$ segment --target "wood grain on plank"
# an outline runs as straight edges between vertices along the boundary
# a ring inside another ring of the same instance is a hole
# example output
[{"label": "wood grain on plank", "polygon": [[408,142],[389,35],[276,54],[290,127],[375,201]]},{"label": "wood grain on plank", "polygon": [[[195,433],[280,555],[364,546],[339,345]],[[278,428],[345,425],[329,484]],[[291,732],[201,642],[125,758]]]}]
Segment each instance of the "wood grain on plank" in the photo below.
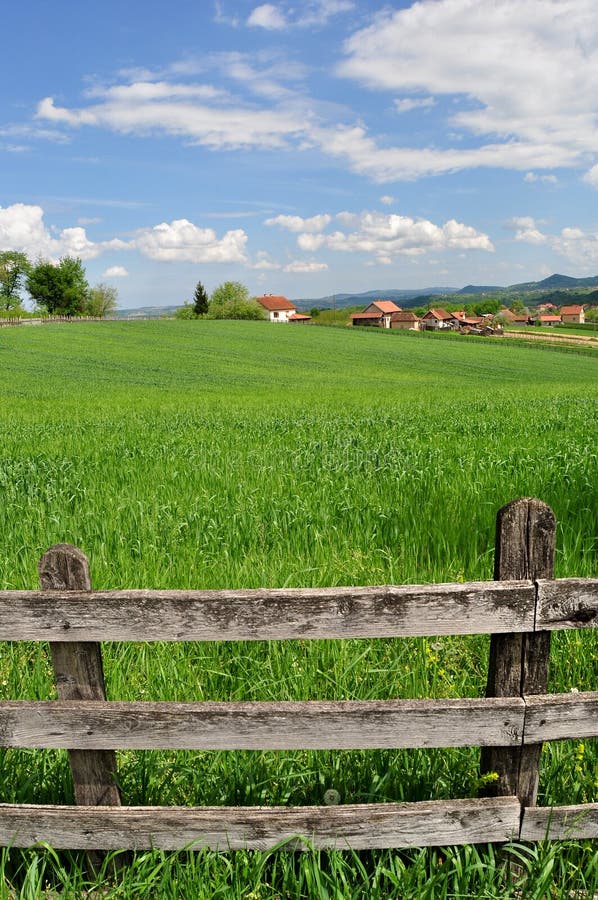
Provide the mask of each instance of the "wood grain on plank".
[{"label": "wood grain on plank", "polygon": [[563,694],[526,696],[525,731],[525,742],[530,743],[540,743],[541,741],[598,737],[598,691]]},{"label": "wood grain on plank", "polygon": [[565,629],[591,627],[598,627],[598,579],[569,578],[556,581],[538,580],[538,586],[537,627],[541,629],[558,630]]},{"label": "wood grain on plank", "polygon": [[535,587],[530,580],[506,585],[494,582],[425,585],[233,591],[175,591],[135,590],[82,593],[18,591],[0,591],[0,640],[103,641],[178,641],[300,639],[420,636],[531,631],[534,623]]},{"label": "wood grain on plank", "polygon": [[541,807],[533,807],[525,809],[523,815],[521,834],[521,840],[535,841],[547,838],[555,840],[561,840],[574,839],[581,840],[598,838],[598,803],[549,808]]},{"label": "wood grain on plank", "polygon": [[246,848],[268,850],[285,841],[288,849],[303,850],[310,847],[348,849],[401,848],[504,841],[517,836],[519,830],[520,806],[515,797],[481,800],[431,801],[407,804],[386,803],[327,807],[119,807],[57,807],[0,805],[0,844],[25,848],[44,841],[57,849],[157,849],[170,850],[207,848],[222,851]]},{"label": "wood grain on plank", "polygon": [[99,749],[105,748],[124,749],[365,749],[505,745],[518,745],[522,738],[525,704],[520,698],[488,699],[267,702],[104,702],[11,701],[0,703],[0,745],[8,747]]}]

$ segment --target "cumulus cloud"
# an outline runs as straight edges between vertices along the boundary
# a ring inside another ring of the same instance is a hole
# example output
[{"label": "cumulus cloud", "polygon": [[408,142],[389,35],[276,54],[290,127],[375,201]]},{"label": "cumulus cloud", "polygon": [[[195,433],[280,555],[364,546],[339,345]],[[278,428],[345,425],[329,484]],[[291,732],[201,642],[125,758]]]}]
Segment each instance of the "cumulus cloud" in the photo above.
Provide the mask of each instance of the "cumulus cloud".
[{"label": "cumulus cloud", "polygon": [[541,232],[537,226],[536,220],[532,217],[526,216],[514,217],[508,224],[515,232],[515,240],[537,245],[546,243],[547,239],[546,235]]},{"label": "cumulus cloud", "polygon": [[510,220],[506,225],[514,231],[515,240],[526,242],[535,245],[543,245],[565,257],[569,262],[577,267],[594,274],[594,270],[598,262],[598,234],[575,226],[568,226],[555,233],[551,234],[540,230],[540,223],[531,216],[521,216]]},{"label": "cumulus cloud", "polygon": [[119,265],[115,265],[107,268],[102,274],[102,277],[113,278],[123,277],[127,277],[129,274],[128,270],[124,267]]},{"label": "cumulus cloud", "polygon": [[327,214],[321,214],[307,218],[303,218],[299,216],[285,215],[281,215],[265,220],[265,224],[272,226],[276,225],[295,233],[301,232],[316,233],[321,231],[331,222],[331,216]]},{"label": "cumulus cloud", "polygon": [[220,239],[212,228],[200,228],[184,218],[138,231],[130,246],[135,248],[143,255],[155,260],[164,261],[185,261],[201,263],[216,262],[245,262],[247,258],[245,251],[247,236],[243,229],[228,230]]},{"label": "cumulus cloud", "polygon": [[254,8],[247,20],[248,26],[260,27],[269,30],[281,30],[285,28],[287,24],[286,19],[279,8],[270,3],[266,3]]},{"label": "cumulus cloud", "polygon": [[359,215],[344,212],[336,215],[336,220],[343,224],[347,230],[337,229],[328,233],[302,233],[298,235],[297,242],[300,249],[312,252],[322,248],[338,252],[365,253],[376,263],[389,264],[397,255],[419,256],[430,251],[447,250],[478,250],[493,251],[494,247],[488,236],[472,227],[451,219],[441,226],[424,219],[416,219],[406,216],[365,211]]},{"label": "cumulus cloud", "polygon": [[40,206],[19,203],[0,209],[0,250],[19,250],[35,258],[39,256],[55,261],[65,255],[79,257],[84,260],[95,258],[106,250],[125,249],[128,244],[118,239],[100,242],[93,242],[87,236],[85,228],[79,226],[66,228],[60,231],[52,232],[44,224],[44,211]]},{"label": "cumulus cloud", "polygon": [[[0,250],[21,250],[34,259],[40,256],[55,261],[65,255],[78,257],[84,260],[96,258],[106,251],[123,250],[136,250],[144,256],[158,261],[187,261],[205,263],[245,263],[247,259],[245,248],[247,241],[247,234],[241,229],[227,231],[220,238],[212,228],[201,228],[185,219],[160,224],[139,230],[132,239],[125,241],[118,238],[97,242],[90,240],[84,228],[79,226],[65,228],[61,230],[45,227],[43,209],[38,205],[15,204],[5,208],[0,207]],[[106,270],[105,277],[123,277],[129,274],[125,268],[117,265]]]},{"label": "cumulus cloud", "polygon": [[384,195],[380,197],[380,202],[384,205],[392,205],[394,202],[395,198],[391,195]]}]

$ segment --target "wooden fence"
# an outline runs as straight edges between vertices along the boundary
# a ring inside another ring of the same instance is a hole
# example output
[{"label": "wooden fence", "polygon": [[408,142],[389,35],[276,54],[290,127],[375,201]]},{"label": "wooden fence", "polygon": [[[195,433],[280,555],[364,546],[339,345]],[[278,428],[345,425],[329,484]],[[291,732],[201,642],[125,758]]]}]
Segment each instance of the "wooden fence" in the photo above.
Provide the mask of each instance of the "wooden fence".
[{"label": "wooden fence", "polygon": [[[268,849],[285,840],[286,846],[358,849],[444,845],[477,842],[598,837],[598,803],[544,809],[535,806],[542,741],[598,737],[598,692],[546,694],[551,630],[592,627],[598,623],[598,579],[552,579],[555,527],[553,512],[540,501],[525,498],[508,503],[498,514],[494,581],[462,584],[235,591],[92,591],[86,557],[70,545],[55,545],[40,560],[41,591],[0,591],[0,640],[49,641],[59,700],[0,702],[0,746],[16,748],[67,748],[74,782],[76,807],[0,804],[0,844],[24,847],[44,841],[55,847],[95,850],[157,848]],[[486,698],[323,702],[106,702],[99,641],[164,641],[328,639],[480,634],[492,634]],[[482,746],[482,772],[498,772],[491,796],[460,800],[305,807],[122,807],[116,780],[115,749],[332,749],[449,747]]]}]

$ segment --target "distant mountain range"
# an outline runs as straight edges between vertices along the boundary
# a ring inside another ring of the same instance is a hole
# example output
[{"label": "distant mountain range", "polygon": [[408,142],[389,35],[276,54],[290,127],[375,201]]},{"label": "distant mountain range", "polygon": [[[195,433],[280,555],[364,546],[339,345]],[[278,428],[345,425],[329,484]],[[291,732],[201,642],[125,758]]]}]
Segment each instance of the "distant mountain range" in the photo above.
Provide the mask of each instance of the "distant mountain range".
[{"label": "distant mountain range", "polygon": [[[429,298],[437,296],[473,296],[494,293],[520,293],[578,289],[590,287],[598,287],[598,276],[579,278],[558,274],[554,274],[540,281],[520,283],[508,286],[488,285],[468,285],[462,288],[440,286],[418,289],[394,289],[374,290],[358,293],[340,293],[318,298],[292,298],[299,310],[308,310],[313,307],[339,309],[351,306],[365,306],[377,299],[389,299],[406,308],[419,306],[429,302]],[[171,305],[116,310],[119,317],[156,317],[172,315],[177,306]]]}]

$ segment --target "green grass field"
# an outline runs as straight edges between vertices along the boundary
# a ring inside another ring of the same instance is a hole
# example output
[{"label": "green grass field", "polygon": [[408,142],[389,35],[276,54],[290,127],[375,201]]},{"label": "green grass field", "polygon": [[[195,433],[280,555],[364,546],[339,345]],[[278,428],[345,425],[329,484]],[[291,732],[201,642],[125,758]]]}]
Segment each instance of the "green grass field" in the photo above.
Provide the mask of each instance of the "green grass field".
[{"label": "green grass field", "polygon": [[[598,355],[488,341],[337,328],[284,328],[261,323],[148,321],[10,328],[0,330],[0,589],[37,587],[36,561],[52,543],[76,543],[90,558],[94,588],[199,588],[396,583],[492,578],[495,515],[500,506],[517,496],[537,496],[553,507],[558,520],[556,576],[596,576],[598,557]],[[437,640],[105,646],[105,664],[109,699],[327,699],[482,695],[486,681],[487,638]],[[319,803],[328,787],[339,791],[344,802],[428,799],[476,795],[479,750],[264,753],[120,753],[118,762],[125,803]],[[508,897],[515,888],[504,879],[504,860],[488,847],[405,853],[331,854],[139,855],[108,895],[259,897]],[[598,889],[598,855],[582,843],[518,848],[526,878],[520,896],[547,897],[560,878],[565,890]],[[5,751],[0,760],[1,799],[10,802],[71,802],[65,754]],[[549,745],[543,752],[540,804],[596,801],[597,747],[589,741]],[[35,896],[47,881],[78,897],[82,889],[80,858],[39,851],[3,855],[0,896]],[[598,689],[598,647],[595,631],[561,633],[554,637],[550,691]],[[45,648],[3,645],[0,661],[1,699],[54,697]]]}]

